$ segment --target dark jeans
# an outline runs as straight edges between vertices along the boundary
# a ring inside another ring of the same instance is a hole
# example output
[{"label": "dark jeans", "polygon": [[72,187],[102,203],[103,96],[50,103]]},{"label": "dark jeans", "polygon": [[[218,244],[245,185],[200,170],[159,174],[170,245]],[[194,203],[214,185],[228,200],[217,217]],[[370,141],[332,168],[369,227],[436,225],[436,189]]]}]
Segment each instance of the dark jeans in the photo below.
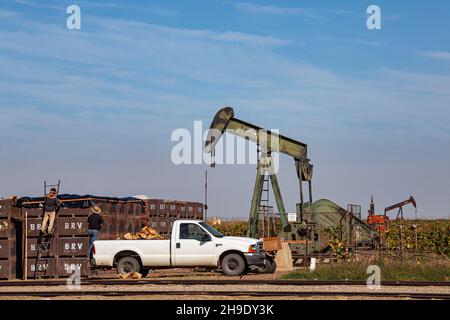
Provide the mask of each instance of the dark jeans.
[{"label": "dark jeans", "polygon": [[92,258],[92,248],[94,241],[96,241],[98,239],[100,232],[99,230],[92,229],[88,229],[89,242],[89,246],[88,257],[91,258]]}]

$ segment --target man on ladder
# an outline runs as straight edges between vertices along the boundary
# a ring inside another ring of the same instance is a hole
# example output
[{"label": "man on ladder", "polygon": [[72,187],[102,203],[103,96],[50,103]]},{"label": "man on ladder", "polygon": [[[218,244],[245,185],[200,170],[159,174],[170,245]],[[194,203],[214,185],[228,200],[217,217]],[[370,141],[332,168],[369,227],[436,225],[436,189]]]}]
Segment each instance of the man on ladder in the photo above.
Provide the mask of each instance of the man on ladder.
[{"label": "man on ladder", "polygon": [[[61,205],[61,201],[57,197],[57,189],[53,187],[48,195],[46,195],[44,202],[44,217],[42,222],[41,229],[42,235],[52,234],[55,220],[56,214],[59,209]],[[47,229],[47,223],[48,225],[48,232]]]},{"label": "man on ladder", "polygon": [[[57,212],[61,206],[61,202],[58,197],[60,182],[56,185],[48,185],[44,181],[44,193],[45,197],[43,205],[44,216],[42,221],[41,228],[38,239],[38,252],[35,265],[37,266],[39,261],[43,254],[47,253],[51,255],[51,249],[50,247],[52,232],[53,234],[54,224]],[[35,268],[34,276],[35,280],[37,276],[37,268]],[[50,188],[51,187],[50,191],[47,195],[47,188]],[[48,225],[48,231],[47,228],[47,223]]]}]

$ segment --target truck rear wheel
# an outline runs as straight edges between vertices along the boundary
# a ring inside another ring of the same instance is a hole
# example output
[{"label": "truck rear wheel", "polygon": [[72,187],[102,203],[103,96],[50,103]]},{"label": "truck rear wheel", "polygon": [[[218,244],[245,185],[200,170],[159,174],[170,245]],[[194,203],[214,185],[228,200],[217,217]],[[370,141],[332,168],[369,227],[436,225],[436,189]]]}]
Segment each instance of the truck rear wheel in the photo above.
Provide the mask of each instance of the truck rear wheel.
[{"label": "truck rear wheel", "polygon": [[117,268],[117,273],[120,274],[126,274],[130,273],[139,272],[140,270],[140,265],[137,259],[133,257],[127,256],[128,257],[123,257],[118,261]]},{"label": "truck rear wheel", "polygon": [[221,264],[221,268],[223,273],[227,276],[238,276],[244,273],[246,268],[246,264],[243,257],[238,254],[228,254],[222,259]]}]

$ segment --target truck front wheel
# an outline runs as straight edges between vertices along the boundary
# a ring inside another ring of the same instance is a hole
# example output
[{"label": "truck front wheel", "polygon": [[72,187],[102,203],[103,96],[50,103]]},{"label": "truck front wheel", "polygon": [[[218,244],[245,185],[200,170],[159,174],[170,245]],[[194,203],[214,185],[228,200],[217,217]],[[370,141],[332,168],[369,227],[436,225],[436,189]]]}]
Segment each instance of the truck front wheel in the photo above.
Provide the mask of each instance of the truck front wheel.
[{"label": "truck front wheel", "polygon": [[123,257],[118,261],[117,268],[117,273],[120,274],[126,274],[130,273],[139,272],[140,270],[140,265],[137,259],[133,257],[127,256],[128,257]]},{"label": "truck front wheel", "polygon": [[227,276],[238,276],[244,273],[244,272],[246,268],[246,264],[243,257],[238,254],[228,254],[222,259],[221,264],[221,268],[223,273]]},{"label": "truck front wheel", "polygon": [[271,274],[275,272],[276,268],[276,264],[274,260],[270,258],[268,258],[265,260],[265,264],[264,266],[260,266],[255,269],[257,273]]}]

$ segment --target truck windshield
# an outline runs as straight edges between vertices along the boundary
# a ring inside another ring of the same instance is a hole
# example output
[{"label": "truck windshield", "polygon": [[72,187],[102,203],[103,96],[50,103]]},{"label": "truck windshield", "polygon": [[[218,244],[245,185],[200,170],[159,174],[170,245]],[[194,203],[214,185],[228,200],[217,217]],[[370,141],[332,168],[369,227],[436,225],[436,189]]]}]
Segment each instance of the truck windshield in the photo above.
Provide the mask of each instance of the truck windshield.
[{"label": "truck windshield", "polygon": [[215,237],[220,238],[224,237],[224,235],[222,234],[214,228],[208,224],[203,222],[200,222],[199,224],[210,233]]}]

